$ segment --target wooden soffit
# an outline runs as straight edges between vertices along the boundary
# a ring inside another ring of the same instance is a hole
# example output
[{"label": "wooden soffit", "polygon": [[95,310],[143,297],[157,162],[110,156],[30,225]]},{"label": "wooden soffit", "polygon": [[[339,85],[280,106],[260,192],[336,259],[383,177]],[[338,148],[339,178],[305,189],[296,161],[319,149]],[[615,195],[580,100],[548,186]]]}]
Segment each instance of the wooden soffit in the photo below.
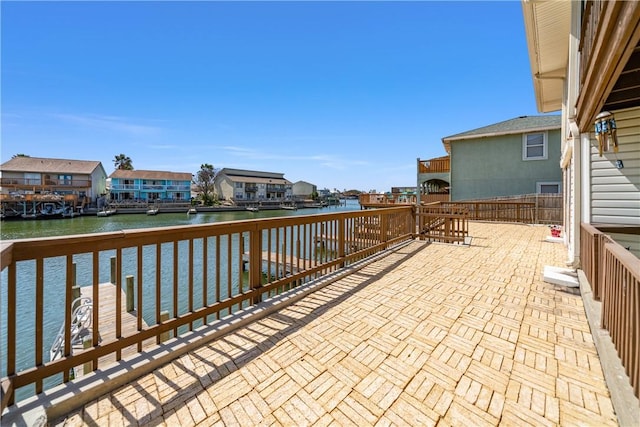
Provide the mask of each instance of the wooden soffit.
[{"label": "wooden soffit", "polygon": [[556,1],[522,0],[525,30],[537,109],[541,112],[551,112],[561,110],[564,91],[564,80],[567,68],[572,6],[571,1]]}]

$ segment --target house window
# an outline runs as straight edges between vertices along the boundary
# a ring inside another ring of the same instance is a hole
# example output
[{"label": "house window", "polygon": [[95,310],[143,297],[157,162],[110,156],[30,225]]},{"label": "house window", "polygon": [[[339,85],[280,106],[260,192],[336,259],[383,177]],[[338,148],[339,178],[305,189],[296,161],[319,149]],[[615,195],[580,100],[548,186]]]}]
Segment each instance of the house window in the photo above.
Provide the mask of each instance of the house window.
[{"label": "house window", "polygon": [[561,192],[561,183],[559,182],[538,182],[537,185],[537,193],[544,194],[557,194]]},{"label": "house window", "polygon": [[546,133],[532,133],[523,135],[523,160],[543,160],[547,159],[547,137]]},{"label": "house window", "polygon": [[58,179],[59,185],[71,185],[72,180],[72,176],[70,175],[58,175]]}]

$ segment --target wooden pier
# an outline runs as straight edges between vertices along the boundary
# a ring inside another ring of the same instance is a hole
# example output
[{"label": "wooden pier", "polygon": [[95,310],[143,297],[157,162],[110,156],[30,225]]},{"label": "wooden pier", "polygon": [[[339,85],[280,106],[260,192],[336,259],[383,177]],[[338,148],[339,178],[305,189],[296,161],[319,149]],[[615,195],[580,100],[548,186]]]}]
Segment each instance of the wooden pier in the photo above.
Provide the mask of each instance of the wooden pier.
[{"label": "wooden pier", "polygon": [[[97,306],[94,304],[93,310],[98,310],[99,316],[99,323],[97,327],[99,339],[99,343],[102,344],[116,340],[116,293],[117,287],[112,283],[107,282],[99,285],[99,297]],[[121,326],[121,336],[127,336],[136,334],[138,330],[138,317],[137,310],[127,311],[126,303],[127,299],[125,290],[121,288],[121,302],[120,306]],[[99,367],[104,367],[115,362],[115,354],[111,354],[100,358],[98,364]],[[131,346],[122,350],[121,358],[125,358],[138,352],[136,346]],[[80,288],[81,296],[93,299],[93,288],[90,286]],[[143,344],[143,348],[155,345],[155,339],[148,339]],[[76,377],[83,375],[83,366],[78,366],[75,370]],[[72,352],[82,350],[81,346],[72,348]],[[148,326],[142,318],[142,329]],[[87,330],[84,335],[91,336],[91,330]],[[96,325],[91,325],[91,329],[95,329]]]}]

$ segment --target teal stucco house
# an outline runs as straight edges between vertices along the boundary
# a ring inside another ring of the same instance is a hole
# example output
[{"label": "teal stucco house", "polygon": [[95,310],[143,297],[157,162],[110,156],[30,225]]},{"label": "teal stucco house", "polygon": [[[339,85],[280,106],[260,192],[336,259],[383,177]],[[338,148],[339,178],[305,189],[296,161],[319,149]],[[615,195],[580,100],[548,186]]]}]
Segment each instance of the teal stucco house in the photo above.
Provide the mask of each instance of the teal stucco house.
[{"label": "teal stucco house", "polygon": [[442,138],[443,144],[450,158],[450,201],[458,201],[541,193],[562,193],[562,172],[560,168],[561,146],[561,118],[558,114],[545,116],[523,116]]},{"label": "teal stucco house", "polygon": [[123,170],[117,169],[109,177],[111,181],[110,192],[110,200],[119,202],[123,201],[156,202],[181,202],[190,201],[191,197],[191,185],[192,177],[191,173],[159,171],[141,170]]}]

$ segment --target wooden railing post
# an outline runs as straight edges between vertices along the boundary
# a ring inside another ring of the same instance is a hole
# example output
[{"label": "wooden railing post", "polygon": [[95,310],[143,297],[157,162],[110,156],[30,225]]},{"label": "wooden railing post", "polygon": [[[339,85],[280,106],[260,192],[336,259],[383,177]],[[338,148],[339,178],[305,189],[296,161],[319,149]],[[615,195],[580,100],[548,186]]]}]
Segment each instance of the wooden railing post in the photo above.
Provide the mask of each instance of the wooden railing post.
[{"label": "wooden railing post", "polygon": [[[346,227],[345,224],[346,218],[342,216],[338,221],[338,259],[344,259],[345,255],[345,244],[346,240],[345,231]],[[340,267],[344,267],[345,265],[344,261],[340,263]]]},{"label": "wooden railing post", "polygon": [[380,218],[380,231],[379,229],[380,235],[380,243],[386,243],[388,240],[389,215],[390,214],[381,214],[379,218]]},{"label": "wooden railing post", "polygon": [[[160,312],[160,322],[163,323],[168,321],[169,319],[169,312],[166,310]],[[170,337],[170,331],[165,331],[160,334],[160,343],[166,342]]]},{"label": "wooden railing post", "polygon": [[[252,290],[256,290],[262,287],[262,274],[261,270],[262,262],[262,245],[261,241],[262,233],[257,227],[250,231],[249,238],[249,285]],[[252,300],[252,304],[256,304],[262,301],[262,295],[258,293]]]}]

